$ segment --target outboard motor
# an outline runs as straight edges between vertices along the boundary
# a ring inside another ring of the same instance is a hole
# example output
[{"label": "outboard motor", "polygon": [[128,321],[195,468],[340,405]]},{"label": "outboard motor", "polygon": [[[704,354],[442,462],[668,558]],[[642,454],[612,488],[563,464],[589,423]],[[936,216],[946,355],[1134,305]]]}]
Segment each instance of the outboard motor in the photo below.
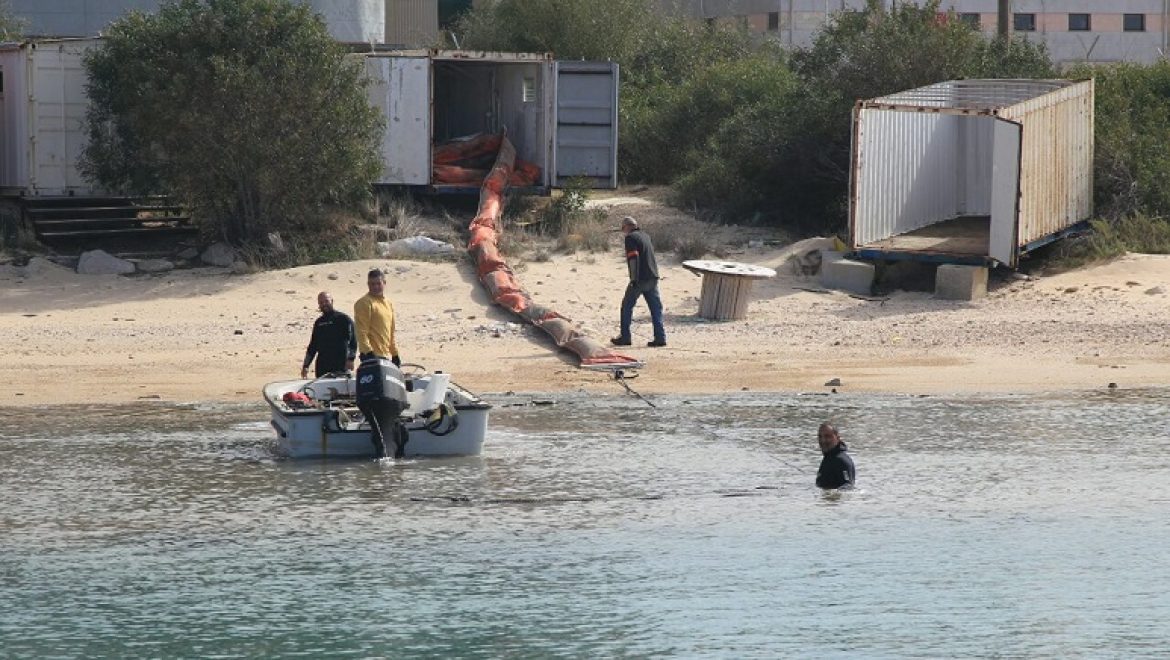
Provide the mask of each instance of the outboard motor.
[{"label": "outboard motor", "polygon": [[356,374],[356,403],[371,425],[371,441],[374,446],[376,458],[386,457],[386,439],[390,439],[395,445],[394,458],[403,458],[408,435],[407,430],[400,420],[400,415],[408,406],[406,389],[400,369],[390,359],[375,356],[361,361]]}]

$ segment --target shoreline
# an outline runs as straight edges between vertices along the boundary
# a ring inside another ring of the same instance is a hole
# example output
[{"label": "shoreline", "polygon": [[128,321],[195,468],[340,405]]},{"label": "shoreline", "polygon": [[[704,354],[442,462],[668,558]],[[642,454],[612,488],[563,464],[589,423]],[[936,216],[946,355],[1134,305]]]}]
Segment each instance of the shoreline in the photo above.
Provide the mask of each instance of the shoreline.
[{"label": "shoreline", "polygon": [[[364,292],[364,272],[375,266],[389,269],[387,290],[398,315],[398,341],[404,360],[451,372],[454,380],[477,393],[625,393],[609,373],[578,369],[575,355],[556,348],[545,335],[490,304],[467,261],[420,262],[381,259],[317,265],[241,276],[210,267],[137,277],[83,276],[62,268],[24,275],[0,265],[0,332],[14,347],[3,370],[10,387],[0,397],[0,406],[132,403],[147,400],[170,402],[262,402],[260,391],[266,382],[296,378],[314,318],[316,292],[330,290],[343,312]],[[969,303],[935,300],[928,293],[898,291],[881,300],[858,299],[839,292],[815,291],[817,280],[792,274],[784,249],[758,247],[735,255],[734,260],[776,268],[779,276],[756,284],[746,320],[709,323],[696,317],[700,282],[670,257],[661,258],[662,294],[667,306],[668,347],[645,348],[650,326],[643,307],[635,310],[634,346],[622,351],[648,361],[630,385],[641,394],[828,393],[827,381],[839,377],[838,392],[949,395],[1059,392],[1163,387],[1170,383],[1170,255],[1129,255],[1112,262],[1050,277],[996,283],[986,299]],[[560,255],[515,266],[519,279],[537,301],[573,318],[582,331],[603,341],[614,333],[624,274],[617,248],[609,253]]]}]

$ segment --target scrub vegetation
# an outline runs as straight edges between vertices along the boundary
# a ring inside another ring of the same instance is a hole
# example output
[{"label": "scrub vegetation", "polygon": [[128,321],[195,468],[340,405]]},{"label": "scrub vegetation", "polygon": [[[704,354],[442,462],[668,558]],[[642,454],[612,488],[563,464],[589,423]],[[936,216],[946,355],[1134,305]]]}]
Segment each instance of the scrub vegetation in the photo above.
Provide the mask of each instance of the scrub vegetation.
[{"label": "scrub vegetation", "polygon": [[[971,77],[1095,77],[1097,81],[1096,219],[1092,234],[1063,243],[1059,251],[1069,260],[1094,260],[1129,250],[1170,252],[1170,63],[1113,65],[1056,72],[1043,46],[1018,39],[1006,45],[973,30],[931,1],[921,8],[905,2],[890,10],[875,0],[863,11],[838,13],[809,48],[789,49],[735,21],[699,21],[661,10],[660,0],[607,0],[603,12],[594,0],[497,0],[470,8],[451,24],[451,33],[465,49],[551,52],[564,59],[612,59],[621,65],[619,166],[624,183],[669,184],[675,203],[710,219],[781,228],[793,235],[841,231],[845,228],[852,107],[855,101],[948,79]],[[367,102],[361,68],[329,35],[325,25],[305,4],[283,0],[177,1],[152,14],[134,13],[111,25],[86,64],[90,80],[89,143],[81,162],[86,175],[111,190],[133,194],[163,193],[176,196],[192,210],[206,236],[248,246],[262,263],[309,262],[335,258],[359,217],[374,215],[369,184],[381,166],[378,145],[382,120]],[[603,249],[606,234],[588,209],[574,207],[572,193],[543,206],[545,219],[530,229],[556,239],[561,250]],[[281,233],[294,254],[266,255],[273,231]],[[19,30],[0,2],[0,35]],[[702,254],[708,247],[695,239],[687,253]]]},{"label": "scrub vegetation", "polygon": [[612,59],[621,64],[620,164],[623,181],[671,185],[678,204],[726,221],[777,226],[795,233],[840,231],[845,227],[852,109],[855,101],[954,78],[1048,78],[1052,77],[1097,78],[1096,232],[1070,244],[1070,251],[1103,257],[1128,250],[1161,251],[1170,241],[1170,150],[1170,63],[1056,71],[1044,47],[1019,37],[1008,45],[975,31],[931,1],[921,8],[905,2],[890,11],[875,0],[864,11],[840,13],[808,48],[789,50],[733,21],[703,22],[662,13],[656,0],[611,0],[603,13],[589,0],[498,0],[466,13],[455,28],[464,47],[493,50],[549,50],[559,58]]},{"label": "scrub vegetation", "polygon": [[844,226],[851,112],[855,100],[953,78],[974,77],[1052,77],[1053,69],[1043,48],[1018,39],[1009,50],[939,11],[937,1],[920,8],[907,3],[887,12],[875,1],[865,11],[840,13],[809,49],[790,51],[734,22],[706,23],[660,11],[657,0],[613,0],[602,13],[588,0],[501,0],[468,12],[457,26],[463,46],[486,50],[549,49],[559,58],[613,59],[621,65],[620,164],[624,181],[672,184],[679,204],[706,210],[723,219],[780,226],[795,231],[833,231]]},{"label": "scrub vegetation", "polygon": [[1099,218],[1093,224],[1094,231],[1076,240],[1063,242],[1058,248],[1064,264],[1070,266],[1114,257],[1128,251],[1162,254],[1170,253],[1170,151],[1166,147],[1170,142],[1170,63],[1161,60],[1151,65],[1123,63],[1101,67],[1073,69],[1071,76],[1095,78],[1095,205]]},{"label": "scrub vegetation", "polygon": [[90,141],[81,161],[86,176],[112,190],[134,194],[162,192],[177,196],[194,213],[204,234],[240,245],[262,245],[274,231],[308,252],[300,258],[315,261],[316,246],[335,246],[371,199],[370,184],[382,167],[378,146],[382,120],[367,100],[361,68],[329,34],[324,22],[305,5],[281,0],[246,0],[207,3],[193,0],[162,5],[154,15],[135,12],[109,26],[101,45],[86,57],[91,103],[87,120]]}]

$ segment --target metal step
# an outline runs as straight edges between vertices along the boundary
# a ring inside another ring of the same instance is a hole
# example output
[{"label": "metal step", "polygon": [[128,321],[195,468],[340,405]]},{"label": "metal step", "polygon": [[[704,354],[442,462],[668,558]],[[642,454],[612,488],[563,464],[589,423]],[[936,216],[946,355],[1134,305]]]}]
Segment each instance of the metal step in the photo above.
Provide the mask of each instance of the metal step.
[{"label": "metal step", "polygon": [[65,216],[83,216],[103,217],[107,216],[124,217],[133,217],[141,213],[154,213],[167,217],[181,213],[182,207],[178,205],[117,205],[115,206],[76,206],[46,207],[42,208],[30,207],[26,210],[29,216],[33,221],[56,219]]},{"label": "metal step", "polygon": [[189,225],[191,220],[189,216],[162,216],[158,217],[129,217],[52,219],[34,220],[33,225],[39,234],[46,230],[91,229],[112,229],[138,227],[150,224],[176,226],[182,226]]},{"label": "metal step", "polygon": [[192,226],[162,226],[158,227],[144,227],[113,229],[101,229],[43,232],[38,234],[39,238],[46,239],[102,238],[108,237],[139,236],[143,237],[154,236],[195,235],[198,231]]}]

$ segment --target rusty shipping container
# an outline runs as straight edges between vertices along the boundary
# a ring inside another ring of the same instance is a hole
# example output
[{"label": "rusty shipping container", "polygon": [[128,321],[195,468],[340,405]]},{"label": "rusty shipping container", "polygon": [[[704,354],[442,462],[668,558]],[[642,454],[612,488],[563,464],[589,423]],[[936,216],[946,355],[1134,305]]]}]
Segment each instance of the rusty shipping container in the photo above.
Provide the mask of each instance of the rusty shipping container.
[{"label": "rusty shipping container", "polygon": [[1069,232],[1092,216],[1094,88],[1092,81],[1046,80],[964,80],[944,82],[856,103],[854,111],[849,207],[850,247],[860,258],[889,260],[904,259],[1017,267],[1020,256]]}]

